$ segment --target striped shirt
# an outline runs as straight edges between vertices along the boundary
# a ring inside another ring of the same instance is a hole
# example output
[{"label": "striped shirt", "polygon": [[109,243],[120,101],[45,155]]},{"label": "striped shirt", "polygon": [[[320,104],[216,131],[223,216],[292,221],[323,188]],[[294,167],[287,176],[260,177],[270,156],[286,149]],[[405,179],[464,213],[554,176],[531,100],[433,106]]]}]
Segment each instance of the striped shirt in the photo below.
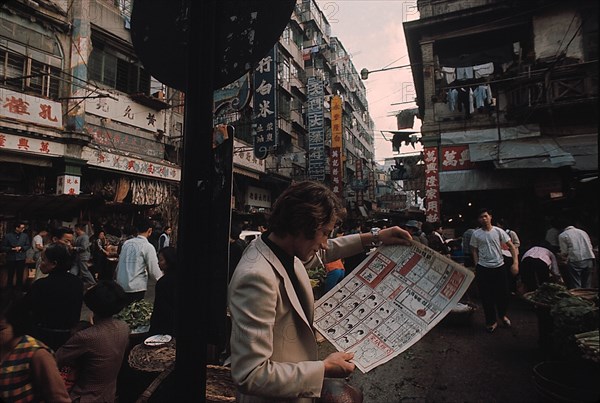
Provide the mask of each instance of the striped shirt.
[{"label": "striped shirt", "polygon": [[30,336],[24,335],[17,345],[4,361],[0,368],[0,401],[17,402],[28,402],[39,401],[39,397],[36,397],[31,372],[31,365],[33,356],[38,349],[45,349],[50,351],[46,345]]}]

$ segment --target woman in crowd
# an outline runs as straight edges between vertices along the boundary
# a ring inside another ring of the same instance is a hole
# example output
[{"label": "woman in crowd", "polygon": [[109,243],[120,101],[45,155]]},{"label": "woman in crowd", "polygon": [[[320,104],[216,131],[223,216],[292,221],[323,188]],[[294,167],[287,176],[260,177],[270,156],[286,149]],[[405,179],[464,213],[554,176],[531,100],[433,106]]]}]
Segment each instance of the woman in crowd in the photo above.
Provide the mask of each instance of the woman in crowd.
[{"label": "woman in crowd", "polygon": [[92,326],[77,332],[56,352],[56,359],[60,367],[69,366],[75,369],[76,376],[70,394],[73,401],[86,402],[114,402],[116,397],[117,378],[129,340],[129,326],[123,321],[112,317],[126,306],[126,298],[124,290],[114,280],[101,280],[85,293],[84,300],[86,305],[93,313]]},{"label": "woman in crowd", "polygon": [[93,269],[98,275],[98,280],[113,280],[113,274],[108,263],[108,258],[110,254],[108,250],[109,244],[105,231],[101,229],[97,233],[94,237],[93,245],[92,249],[93,255]]},{"label": "woman in crowd", "polygon": [[158,263],[161,270],[164,274],[157,282],[155,288],[155,295],[153,311],[150,322],[150,334],[164,334],[175,335],[176,299],[177,277],[177,255],[176,248],[172,247],[165,247],[160,250],[158,254]]},{"label": "woman in crowd", "polygon": [[55,360],[49,348],[42,342],[26,334],[30,317],[26,308],[15,291],[0,288],[0,402],[71,402],[64,383],[61,377]]},{"label": "woman in crowd", "polygon": [[71,328],[79,322],[80,318],[83,300],[83,285],[82,280],[68,272],[72,265],[72,256],[64,244],[56,242],[48,245],[42,253],[41,272],[49,275],[34,282],[26,298],[29,308],[33,314],[34,324],[32,335],[45,343],[55,351],[71,336]]}]

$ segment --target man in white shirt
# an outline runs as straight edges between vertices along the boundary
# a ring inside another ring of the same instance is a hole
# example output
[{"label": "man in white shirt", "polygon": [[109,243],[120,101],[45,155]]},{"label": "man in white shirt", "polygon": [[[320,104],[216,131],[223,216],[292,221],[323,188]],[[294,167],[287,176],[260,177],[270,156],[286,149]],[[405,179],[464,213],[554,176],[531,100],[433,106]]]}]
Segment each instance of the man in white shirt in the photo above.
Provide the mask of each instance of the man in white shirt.
[{"label": "man in white shirt", "polygon": [[559,227],[562,231],[559,236],[560,257],[566,261],[567,266],[565,274],[565,281],[568,289],[579,288],[591,288],[591,278],[590,273],[593,267],[595,257],[589,235],[584,231],[573,226],[566,219],[561,222]]},{"label": "man in white shirt", "polygon": [[162,276],[162,272],[159,267],[156,251],[148,239],[152,232],[153,228],[152,223],[147,220],[141,220],[136,226],[137,236],[124,242],[119,257],[116,276],[116,282],[125,290],[129,303],[143,299],[147,290],[148,276],[151,276],[154,280],[158,280]]},{"label": "man in white shirt", "polygon": [[[481,227],[473,232],[470,243],[472,250],[473,259],[476,264],[476,280],[484,312],[486,324],[486,330],[490,333],[494,332],[497,326],[497,317],[501,320],[502,324],[507,327],[511,326],[510,320],[506,315],[508,307],[509,297],[507,275],[509,271],[515,277],[518,273],[518,261],[516,249],[507,233],[499,227],[492,225],[492,215],[490,210],[484,208],[479,210],[478,220]],[[506,269],[502,249],[503,243],[508,246],[513,260],[510,269]]]}]

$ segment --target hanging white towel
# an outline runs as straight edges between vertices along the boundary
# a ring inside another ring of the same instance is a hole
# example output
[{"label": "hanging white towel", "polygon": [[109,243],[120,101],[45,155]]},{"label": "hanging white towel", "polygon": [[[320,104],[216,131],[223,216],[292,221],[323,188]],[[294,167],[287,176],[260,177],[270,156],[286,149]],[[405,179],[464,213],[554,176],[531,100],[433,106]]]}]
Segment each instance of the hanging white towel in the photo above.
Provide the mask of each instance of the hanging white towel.
[{"label": "hanging white towel", "polygon": [[474,77],[477,78],[481,78],[486,77],[494,73],[494,67],[493,62],[489,62],[484,64],[473,66]]},{"label": "hanging white towel", "polygon": [[456,80],[456,69],[453,67],[442,67],[441,70],[442,72],[445,77],[447,83],[449,84]]}]

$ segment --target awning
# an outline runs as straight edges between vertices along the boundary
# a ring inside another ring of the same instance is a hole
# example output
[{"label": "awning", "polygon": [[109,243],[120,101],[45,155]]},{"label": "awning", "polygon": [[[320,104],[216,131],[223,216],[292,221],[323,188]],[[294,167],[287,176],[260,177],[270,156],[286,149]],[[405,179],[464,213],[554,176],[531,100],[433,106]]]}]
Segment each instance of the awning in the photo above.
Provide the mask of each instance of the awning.
[{"label": "awning", "polygon": [[542,137],[494,142],[469,144],[470,161],[475,162],[492,161],[497,169],[547,168],[556,168],[568,166],[575,170],[586,171],[598,169],[597,134],[585,134],[572,136],[556,137]]},{"label": "awning", "polygon": [[258,180],[260,179],[260,175],[254,172],[233,166],[233,173],[242,175]]},{"label": "awning", "polygon": [[479,129],[451,132],[445,132],[440,134],[440,145],[457,145],[479,143],[505,141],[532,138],[536,138],[541,136],[539,125],[533,124],[529,125],[523,125],[507,127]]},{"label": "awning", "polygon": [[0,194],[0,216],[8,217],[13,216],[23,219],[36,218],[43,218],[46,220],[50,218],[72,218],[79,215],[82,210],[93,208],[98,208],[104,205],[104,201],[100,196],[80,195],[28,195]]}]

